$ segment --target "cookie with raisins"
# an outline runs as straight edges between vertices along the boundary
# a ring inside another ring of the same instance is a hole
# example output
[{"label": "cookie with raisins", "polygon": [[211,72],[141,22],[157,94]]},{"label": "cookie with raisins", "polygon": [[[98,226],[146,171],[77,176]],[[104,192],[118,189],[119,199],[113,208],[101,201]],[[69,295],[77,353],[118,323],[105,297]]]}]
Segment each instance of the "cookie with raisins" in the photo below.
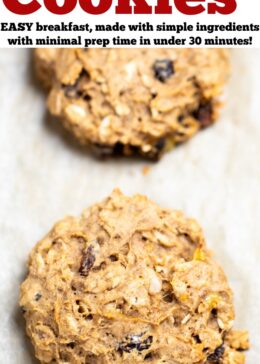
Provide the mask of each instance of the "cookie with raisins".
[{"label": "cookie with raisins", "polygon": [[156,160],[165,152],[189,139],[200,130],[205,128],[214,123],[218,115],[219,103],[218,99],[229,74],[228,50],[219,49],[59,49],[36,49],[35,54],[35,60],[40,79],[49,87],[48,108],[81,143],[88,146],[99,155],[105,157],[113,155],[139,155]]},{"label": "cookie with raisins", "polygon": [[89,208],[79,217],[68,217],[57,223],[44,239],[39,242],[31,253],[29,264],[29,274],[21,288],[20,303],[26,322],[27,332],[31,339],[35,349],[36,356],[41,363],[96,364],[106,364],[115,363],[126,364],[151,363],[210,364],[214,363],[229,364],[244,364],[245,357],[242,351],[248,349],[248,336],[246,331],[232,331],[234,316],[233,296],[225,275],[221,268],[208,253],[201,228],[193,219],[187,218],[179,211],[164,209],[142,195],[127,197],[116,189],[106,200]]}]

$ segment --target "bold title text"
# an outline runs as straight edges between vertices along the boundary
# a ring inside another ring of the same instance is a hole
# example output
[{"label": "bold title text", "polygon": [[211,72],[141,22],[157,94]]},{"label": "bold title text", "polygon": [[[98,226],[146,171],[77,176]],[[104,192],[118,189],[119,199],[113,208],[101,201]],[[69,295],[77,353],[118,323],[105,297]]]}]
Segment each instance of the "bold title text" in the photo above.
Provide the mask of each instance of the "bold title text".
[{"label": "bold title text", "polygon": [[[115,7],[115,14],[170,14],[174,13],[174,9],[185,15],[197,15],[202,13],[227,15],[232,13],[236,10],[237,6],[236,0],[209,0],[208,2],[205,0],[157,0],[157,4],[154,6],[149,5],[146,0],[116,0],[118,1]],[[114,0],[99,0],[98,4],[93,4],[93,0],[64,0],[62,5],[58,4],[58,0],[45,0],[41,2],[37,0],[30,0],[25,3],[24,0],[3,0],[5,7],[11,12],[20,15],[27,15],[35,13],[44,7],[50,12],[57,15],[62,15],[70,13],[75,9],[78,3],[84,12],[93,15],[97,15],[104,14],[112,8]]]}]

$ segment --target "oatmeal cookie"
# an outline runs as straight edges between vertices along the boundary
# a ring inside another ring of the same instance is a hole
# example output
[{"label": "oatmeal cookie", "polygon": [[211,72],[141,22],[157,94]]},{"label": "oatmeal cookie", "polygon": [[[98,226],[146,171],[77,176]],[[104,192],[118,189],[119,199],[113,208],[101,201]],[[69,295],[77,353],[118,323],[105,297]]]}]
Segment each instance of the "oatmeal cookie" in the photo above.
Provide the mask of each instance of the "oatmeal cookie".
[{"label": "oatmeal cookie", "polygon": [[60,119],[66,128],[70,130],[83,145],[88,145],[101,156],[120,155],[134,155],[138,154],[153,159],[159,159],[162,154],[177,145],[189,139],[198,131],[211,125],[216,119],[220,103],[218,99],[227,78],[229,71],[228,51],[223,49],[65,49],[37,49],[35,55],[39,77],[49,88],[48,107],[51,113]]},{"label": "oatmeal cookie", "polygon": [[201,228],[193,219],[186,218],[181,212],[162,208],[142,195],[127,197],[117,190],[104,201],[85,210],[79,218],[68,217],[57,223],[44,239],[40,241],[32,251],[29,262],[29,274],[21,288],[20,302],[26,321],[27,332],[33,343],[37,357],[41,363],[98,364],[120,363],[129,364],[137,363],[200,364],[242,364],[246,361],[241,351],[248,348],[247,332],[232,331],[234,313],[232,293],[222,269],[212,258],[207,250]]}]

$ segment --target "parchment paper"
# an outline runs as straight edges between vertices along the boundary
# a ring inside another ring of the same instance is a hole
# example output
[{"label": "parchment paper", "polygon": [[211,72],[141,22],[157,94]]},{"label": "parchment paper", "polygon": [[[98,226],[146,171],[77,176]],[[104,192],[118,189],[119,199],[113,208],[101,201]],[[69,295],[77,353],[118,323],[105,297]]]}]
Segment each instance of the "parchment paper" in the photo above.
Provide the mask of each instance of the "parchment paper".
[{"label": "parchment paper", "polygon": [[44,95],[31,76],[30,50],[7,50],[1,49],[0,57],[0,217],[0,364],[26,364],[35,363],[32,349],[24,333],[24,323],[17,305],[20,282],[25,278],[27,256],[32,247],[52,226],[54,222],[68,214],[79,214],[82,209],[100,200],[111,192],[112,188],[119,187],[127,194],[138,192],[146,194],[163,206],[184,210],[186,214],[195,217],[203,226],[209,246],[214,249],[216,258],[224,268],[234,291],[237,316],[236,327],[249,329],[252,345],[247,357],[247,364],[260,364],[259,346],[260,342],[260,143],[260,69],[260,50],[232,50],[233,74],[225,96],[226,104],[219,122],[213,127],[201,133],[191,141],[168,154],[157,164],[151,164],[151,172],[146,176],[141,175],[145,162],[121,160],[101,162],[96,160],[70,139],[59,125],[46,117]]}]

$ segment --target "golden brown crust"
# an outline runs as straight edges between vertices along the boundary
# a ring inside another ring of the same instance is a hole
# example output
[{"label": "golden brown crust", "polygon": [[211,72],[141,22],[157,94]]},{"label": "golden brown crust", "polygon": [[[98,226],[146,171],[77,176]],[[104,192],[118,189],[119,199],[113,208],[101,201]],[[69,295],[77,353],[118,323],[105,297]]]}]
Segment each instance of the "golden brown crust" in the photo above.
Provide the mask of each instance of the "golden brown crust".
[{"label": "golden brown crust", "polygon": [[[37,358],[43,363],[68,363],[72,364],[145,363],[201,364],[208,363],[243,364],[237,358],[240,354],[237,350],[246,349],[245,336],[232,333],[228,335],[222,349],[226,334],[230,331],[234,318],[232,293],[222,270],[212,259],[205,246],[204,238],[200,227],[194,220],[186,218],[181,212],[163,209],[143,196],[126,197],[117,189],[111,196],[101,203],[88,208],[80,218],[69,217],[56,224],[47,236],[35,246],[31,254],[29,265],[29,274],[21,288],[20,304],[23,308],[28,333],[34,345]],[[232,361],[235,356],[237,361]]]},{"label": "golden brown crust", "polygon": [[[66,49],[56,50],[54,63],[52,52],[48,61],[47,50],[38,49],[36,53],[36,63],[45,65],[38,68],[46,69],[46,64],[50,63],[52,85],[48,100],[48,106],[51,113],[61,119],[65,127],[71,131],[82,144],[89,145],[96,151],[103,155],[120,154],[130,155],[139,154],[151,158],[159,158],[161,154],[192,137],[197,131],[211,125],[216,119],[219,104],[218,99],[229,73],[228,51],[221,49]],[[49,72],[44,72],[47,77]]]}]

